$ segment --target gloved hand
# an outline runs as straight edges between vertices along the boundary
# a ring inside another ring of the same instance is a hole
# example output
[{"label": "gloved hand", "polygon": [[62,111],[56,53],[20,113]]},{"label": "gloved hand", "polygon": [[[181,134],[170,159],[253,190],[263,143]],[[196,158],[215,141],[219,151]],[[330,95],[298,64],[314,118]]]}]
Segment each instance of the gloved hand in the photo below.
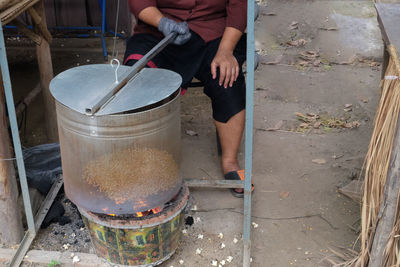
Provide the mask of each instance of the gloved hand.
[{"label": "gloved hand", "polygon": [[173,44],[180,45],[182,45],[186,43],[190,39],[191,35],[187,22],[183,22],[179,23],[174,21],[174,20],[163,17],[160,21],[158,27],[159,31],[163,33],[165,37],[171,33],[176,33],[178,34],[176,38],[174,39]]}]

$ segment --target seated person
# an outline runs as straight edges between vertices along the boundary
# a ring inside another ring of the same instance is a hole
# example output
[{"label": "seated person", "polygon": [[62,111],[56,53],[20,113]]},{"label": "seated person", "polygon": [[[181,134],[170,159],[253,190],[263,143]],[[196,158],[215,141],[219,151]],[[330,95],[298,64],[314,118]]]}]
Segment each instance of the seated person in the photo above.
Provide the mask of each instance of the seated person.
[{"label": "seated person", "polygon": [[[242,66],[246,56],[246,39],[243,33],[246,27],[247,15],[247,0],[129,0],[130,8],[137,21],[133,36],[128,40],[124,63],[131,66],[166,36],[173,32],[178,34],[174,41],[148,63],[148,67],[158,67],[171,70],[180,74],[183,78],[182,91],[187,89],[194,76],[204,84],[204,92],[211,100],[214,120],[221,143],[222,153],[222,169],[225,179],[235,180],[244,179],[244,173],[240,169],[237,156],[244,129],[245,119],[245,80],[242,70]],[[238,197],[243,197],[243,189],[231,189],[232,193]]]}]

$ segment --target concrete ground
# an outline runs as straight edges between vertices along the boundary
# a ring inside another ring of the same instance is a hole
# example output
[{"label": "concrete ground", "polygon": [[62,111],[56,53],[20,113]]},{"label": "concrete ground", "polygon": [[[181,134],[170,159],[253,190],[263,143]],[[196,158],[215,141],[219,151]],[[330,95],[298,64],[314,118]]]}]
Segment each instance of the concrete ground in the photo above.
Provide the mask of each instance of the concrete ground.
[{"label": "concrete ground", "polygon": [[[261,2],[261,14],[256,24],[256,46],[262,56],[261,64],[256,73],[253,174],[255,188],[252,204],[252,220],[258,228],[252,227],[252,248],[253,266],[324,266],[328,263],[323,259],[333,254],[328,248],[357,248],[355,230],[359,227],[360,205],[337,193],[338,187],[346,184],[358,177],[368,145],[379,94],[380,69],[376,61],[380,61],[383,48],[374,10],[371,1],[285,1],[273,0]],[[227,266],[241,266],[242,243],[232,243],[235,237],[241,239],[243,201],[235,198],[226,190],[192,189],[193,201],[198,210],[192,213],[202,221],[188,229],[188,236],[184,238],[185,247],[165,266],[181,266],[178,259],[183,259],[187,266],[211,266],[213,260],[221,261],[231,255],[235,259]],[[194,89],[183,99],[183,132],[190,130],[197,132],[198,136],[183,135],[184,155],[183,165],[184,177],[215,179],[222,177],[215,145],[215,131],[210,119],[208,99],[198,90]],[[317,130],[298,128],[301,123],[296,117],[295,112],[319,114],[359,122],[360,127],[352,129],[333,129],[321,127]],[[311,51],[313,56],[318,53],[317,61],[299,58],[306,51]],[[305,39],[305,46],[289,46],[287,42]],[[351,111],[344,111],[346,104],[352,104]],[[197,248],[205,250],[199,256],[195,252]],[[198,239],[199,233],[204,235],[204,240]],[[223,239],[216,238],[219,233],[223,233]],[[280,128],[275,131],[265,131],[272,128]],[[221,242],[227,247],[220,250]],[[326,163],[317,164],[313,160]]]},{"label": "concrete ground", "polygon": [[[253,194],[252,209],[252,266],[329,266],[326,259],[332,255],[330,248],[358,248],[356,241],[360,222],[360,205],[338,193],[338,188],[358,177],[368,145],[379,95],[380,64],[383,47],[372,2],[367,0],[349,1],[306,1],[260,0],[261,14],[256,23],[256,47],[261,57],[261,63],[256,72],[255,90],[253,177],[256,188]],[[232,196],[228,190],[191,189],[192,210],[188,215],[194,217],[194,224],[185,228],[181,247],[173,257],[161,266],[224,266],[242,266],[242,241],[243,201]],[[222,175],[216,150],[215,129],[211,120],[210,102],[200,88],[192,89],[182,98],[183,176],[189,178],[222,179]],[[62,44],[53,44],[53,62],[56,73],[76,65],[102,62],[98,47],[87,47],[79,53],[69,49],[69,39]],[[18,78],[24,75],[31,81],[37,81],[38,77],[32,71],[35,67],[35,60],[16,55],[10,62],[13,84],[23,96],[26,84]],[[30,122],[25,131],[24,145],[33,145],[45,141],[43,128],[38,127],[43,118],[39,113],[28,112]],[[321,125],[300,121],[295,113],[305,114],[306,118],[319,118]],[[33,105],[39,108],[42,104],[39,98]],[[118,50],[123,53],[123,43],[119,43]],[[244,155],[241,151],[240,156],[244,168]],[[188,130],[195,132],[195,136],[186,134]],[[328,122],[337,127],[326,126]]]}]

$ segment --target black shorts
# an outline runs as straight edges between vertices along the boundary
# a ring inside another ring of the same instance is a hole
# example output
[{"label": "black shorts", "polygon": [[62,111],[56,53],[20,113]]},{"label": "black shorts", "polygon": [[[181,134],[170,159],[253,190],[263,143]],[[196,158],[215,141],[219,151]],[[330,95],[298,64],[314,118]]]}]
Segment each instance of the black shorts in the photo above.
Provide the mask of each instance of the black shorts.
[{"label": "black shorts", "polygon": [[[192,37],[188,42],[181,46],[170,44],[148,63],[148,67],[157,67],[171,70],[180,74],[183,80],[182,87],[187,90],[194,76],[204,84],[204,93],[211,98],[213,113],[213,118],[217,121],[225,123],[234,115],[245,109],[245,79],[242,70],[242,66],[246,57],[246,39],[244,34],[235,48],[234,54],[240,66],[240,72],[238,77],[231,87],[225,88],[219,85],[219,72],[216,79],[212,79],[211,70],[211,63],[215,56],[219,46],[221,38],[205,43],[200,36],[192,31]],[[148,34],[137,34],[128,39],[127,48],[125,53],[124,64],[131,66],[159,42],[161,38]]]}]

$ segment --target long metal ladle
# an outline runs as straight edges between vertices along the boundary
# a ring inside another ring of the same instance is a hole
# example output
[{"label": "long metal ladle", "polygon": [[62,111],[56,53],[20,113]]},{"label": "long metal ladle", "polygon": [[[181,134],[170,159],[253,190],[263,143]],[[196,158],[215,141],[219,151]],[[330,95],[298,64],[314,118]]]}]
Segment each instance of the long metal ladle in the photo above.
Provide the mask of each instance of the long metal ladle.
[{"label": "long metal ladle", "polygon": [[124,77],[118,82],[113,84],[109,89],[107,94],[102,97],[99,101],[92,106],[85,109],[86,115],[94,115],[100,110],[102,106],[106,103],[118,92],[133,78],[134,78],[136,74],[146,66],[148,62],[164,49],[164,48],[174,40],[178,33],[171,33],[162,40],[145,55],[137,62],[131,67],[131,70],[123,74]]}]

